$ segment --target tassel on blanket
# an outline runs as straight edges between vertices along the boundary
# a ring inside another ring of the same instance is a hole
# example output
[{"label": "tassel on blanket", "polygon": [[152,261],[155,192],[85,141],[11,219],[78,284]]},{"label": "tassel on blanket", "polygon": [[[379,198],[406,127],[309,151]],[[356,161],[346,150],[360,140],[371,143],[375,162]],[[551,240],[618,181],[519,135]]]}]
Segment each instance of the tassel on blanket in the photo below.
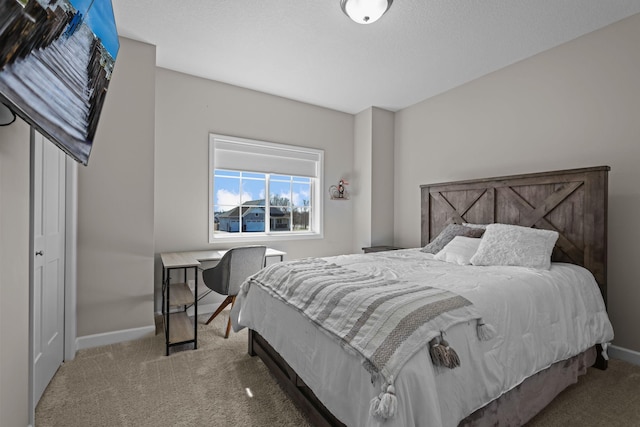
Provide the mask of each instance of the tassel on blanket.
[{"label": "tassel on blanket", "polygon": [[444,366],[453,369],[459,366],[460,366],[460,361],[459,357],[455,351],[454,350],[454,349],[449,346],[448,342],[443,339],[441,343],[442,346],[444,346],[448,357],[448,364]]},{"label": "tassel on blanket", "polygon": [[436,366],[445,366],[447,363],[447,354],[444,346],[441,345],[441,338],[436,336],[430,343],[430,348],[429,350],[432,361]]},{"label": "tassel on blanket", "polygon": [[461,365],[459,357],[453,348],[451,348],[446,340],[441,336],[433,339],[430,344],[430,355],[433,363],[437,366],[442,366],[453,369]]},{"label": "tassel on blanket", "polygon": [[397,408],[397,398],[395,394],[395,388],[391,383],[383,385],[383,391],[377,396],[372,399],[370,403],[370,414],[375,417],[386,419],[393,417],[395,415]]},{"label": "tassel on blanket", "polygon": [[494,327],[489,324],[484,323],[481,318],[477,320],[477,332],[478,338],[482,341],[487,341],[493,338],[496,334]]}]

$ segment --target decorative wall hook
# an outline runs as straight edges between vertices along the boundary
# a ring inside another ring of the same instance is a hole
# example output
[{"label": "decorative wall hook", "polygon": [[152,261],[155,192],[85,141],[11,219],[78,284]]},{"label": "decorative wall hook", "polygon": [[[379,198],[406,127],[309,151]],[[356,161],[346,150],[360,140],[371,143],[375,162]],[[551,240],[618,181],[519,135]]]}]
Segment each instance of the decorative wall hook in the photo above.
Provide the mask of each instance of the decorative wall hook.
[{"label": "decorative wall hook", "polygon": [[329,192],[331,199],[349,199],[349,194],[345,187],[350,184],[344,179],[340,179],[337,185],[333,185],[329,187]]}]

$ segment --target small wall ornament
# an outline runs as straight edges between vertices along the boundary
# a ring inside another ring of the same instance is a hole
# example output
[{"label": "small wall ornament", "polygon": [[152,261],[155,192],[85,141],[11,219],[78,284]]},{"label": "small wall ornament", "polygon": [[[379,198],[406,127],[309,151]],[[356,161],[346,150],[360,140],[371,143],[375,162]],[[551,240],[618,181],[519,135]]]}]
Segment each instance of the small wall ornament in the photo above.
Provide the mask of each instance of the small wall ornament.
[{"label": "small wall ornament", "polygon": [[340,179],[337,185],[333,185],[329,187],[329,192],[331,199],[343,199],[341,200],[349,199],[349,194],[345,187],[350,184],[344,179]]}]

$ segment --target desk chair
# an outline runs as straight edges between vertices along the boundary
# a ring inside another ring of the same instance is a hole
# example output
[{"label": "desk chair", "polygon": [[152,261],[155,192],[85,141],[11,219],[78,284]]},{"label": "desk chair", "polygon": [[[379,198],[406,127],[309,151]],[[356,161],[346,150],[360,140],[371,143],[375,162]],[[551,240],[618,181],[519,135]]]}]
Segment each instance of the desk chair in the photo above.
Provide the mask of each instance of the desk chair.
[{"label": "desk chair", "polygon": [[[211,268],[202,271],[203,280],[206,286],[217,293],[223,295],[227,295],[227,297],[207,321],[207,326],[230,303],[232,308],[242,283],[250,276],[256,273],[264,267],[266,246],[245,246],[230,249],[223,256],[217,265]],[[226,330],[225,338],[228,338],[231,325],[231,319],[229,319]]]}]

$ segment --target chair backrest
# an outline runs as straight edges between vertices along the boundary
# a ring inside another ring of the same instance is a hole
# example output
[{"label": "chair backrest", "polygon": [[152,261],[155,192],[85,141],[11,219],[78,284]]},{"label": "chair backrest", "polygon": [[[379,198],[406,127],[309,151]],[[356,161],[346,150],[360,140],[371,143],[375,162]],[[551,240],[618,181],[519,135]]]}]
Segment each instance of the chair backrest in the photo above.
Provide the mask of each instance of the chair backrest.
[{"label": "chair backrest", "polygon": [[264,267],[266,246],[244,246],[230,249],[225,253],[217,265],[209,269],[203,271],[202,275],[206,286],[218,293],[232,296],[237,294],[242,283],[250,276],[256,273]]}]

